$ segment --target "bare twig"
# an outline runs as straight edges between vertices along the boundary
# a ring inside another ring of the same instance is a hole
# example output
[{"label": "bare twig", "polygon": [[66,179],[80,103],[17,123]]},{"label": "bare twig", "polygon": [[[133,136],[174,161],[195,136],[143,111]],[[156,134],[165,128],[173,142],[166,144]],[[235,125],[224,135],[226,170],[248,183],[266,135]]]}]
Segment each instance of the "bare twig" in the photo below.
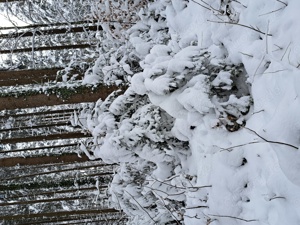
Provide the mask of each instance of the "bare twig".
[{"label": "bare twig", "polygon": [[253,55],[247,54],[248,53],[238,52],[246,56],[253,58]]},{"label": "bare twig", "polygon": [[207,206],[196,206],[192,207],[188,207],[184,209],[191,209],[204,208],[210,208]]},{"label": "bare twig", "polygon": [[283,70],[279,70],[268,72],[262,73],[265,74],[270,74],[284,71],[287,69],[281,69]]},{"label": "bare twig", "polygon": [[298,147],[295,146],[287,143],[275,141],[271,141],[266,139],[260,135],[255,131],[249,128],[245,127],[242,128],[249,130],[250,131],[259,137],[266,142],[270,143],[275,144],[285,145],[293,148],[297,150],[298,150]]},{"label": "bare twig", "polygon": [[171,194],[161,190],[147,186],[144,187],[147,188],[148,188],[152,190],[153,191],[157,191],[163,193],[168,196],[172,196],[181,195],[185,193],[184,191],[179,193],[175,193]]},{"label": "bare twig", "polygon": [[252,82],[253,84],[254,79],[257,74],[257,72],[265,58],[265,55],[264,55],[261,60],[258,66],[255,71],[254,75],[253,76]]},{"label": "bare twig", "polygon": [[280,0],[275,0],[285,5],[286,6],[288,6],[288,4]]},{"label": "bare twig", "polygon": [[[241,127],[250,131],[266,142],[268,143],[275,144],[285,145],[293,148],[297,150],[298,150],[298,147],[295,146],[287,143],[275,141],[271,141],[266,139],[260,135],[255,131],[251,129],[246,127]],[[220,151],[226,151],[231,152],[233,149],[244,146],[254,144],[263,143],[258,141],[252,141],[254,142],[250,142],[238,145],[232,146],[227,148],[223,148],[216,146],[217,147],[223,149]]]},{"label": "bare twig", "polygon": [[205,5],[199,4],[201,3],[194,1],[196,0],[190,0],[193,2],[208,10],[213,12],[217,12],[218,13],[213,13],[213,15],[217,17],[220,21],[222,21],[224,20],[220,18],[219,15],[223,16],[224,15],[224,11],[220,10],[217,9],[213,7],[203,0],[199,0]]},{"label": "bare twig", "polygon": [[272,34],[270,34],[263,32],[260,30],[251,26],[246,25],[233,22],[227,22],[223,21],[225,22],[221,21],[216,21],[206,20],[209,22],[217,23],[226,24],[235,25],[243,27],[248,28],[257,32],[264,35],[272,36]]},{"label": "bare twig", "polygon": [[6,1],[5,5],[6,3],[6,15],[2,15],[7,19],[8,19],[8,20],[13,26],[15,29],[17,27],[17,23],[13,21],[10,17],[10,15],[8,11],[11,11],[9,10],[10,8],[7,3]]},{"label": "bare twig", "polygon": [[291,48],[289,49],[288,58],[289,64],[293,66],[291,63],[290,58],[290,54],[292,49]]},{"label": "bare twig", "polygon": [[184,217],[190,218],[201,219],[198,215],[197,213],[195,216],[184,215]]},{"label": "bare twig", "polygon": [[270,53],[269,52],[268,47],[268,37],[267,33],[269,33],[269,25],[270,21],[268,21],[266,35],[265,34],[266,44],[266,54]]},{"label": "bare twig", "polygon": [[145,212],[146,212],[150,219],[156,224],[158,223],[154,220],[146,209],[140,205],[140,204],[130,193],[125,190],[124,191],[139,205],[139,207]]},{"label": "bare twig", "polygon": [[259,220],[251,219],[249,220],[237,217],[232,216],[220,215],[208,214],[211,216],[223,218],[230,218],[246,222],[254,222]]},{"label": "bare twig", "polygon": [[[181,176],[178,174],[176,175],[174,175],[164,180],[165,181],[169,181],[175,178]],[[152,175],[151,177],[156,180]]]},{"label": "bare twig", "polygon": [[122,209],[119,198],[118,197],[113,190],[112,192],[115,196],[116,197],[119,208],[118,210],[121,212],[123,211],[120,209]]},{"label": "bare twig", "polygon": [[276,196],[269,199],[269,201],[271,201],[275,199],[287,199],[284,197],[280,196]]},{"label": "bare twig", "polygon": [[[171,211],[167,206],[165,203],[164,199],[160,196],[157,194],[157,195],[161,201],[165,209],[169,210],[168,211],[171,215],[176,221],[176,223],[180,225],[181,224],[178,220],[177,218]],[[174,211],[174,208],[173,209]],[[176,209],[175,210],[176,212]]]},{"label": "bare twig", "polygon": [[290,42],[287,47],[282,57],[281,56],[281,61],[282,61],[285,55],[291,44],[291,42]]},{"label": "bare twig", "polygon": [[207,221],[206,225],[210,225],[212,222],[217,221],[217,219],[213,219],[209,218]]},{"label": "bare twig", "polygon": [[[183,190],[190,189],[195,189],[199,190],[197,189],[212,187],[212,185],[199,186],[193,187],[179,187],[175,185],[170,184],[162,181],[157,180],[157,179],[153,177],[151,178],[158,182],[166,185],[169,186],[180,189],[185,189]],[[149,181],[153,181],[151,180],[146,180]]]},{"label": "bare twig", "polygon": [[279,49],[273,50],[273,52],[278,51],[284,49],[276,44],[273,44]]},{"label": "bare twig", "polygon": [[263,16],[276,12],[281,10],[285,8],[285,7],[285,6],[278,9],[271,11],[267,13],[261,14],[258,16]]},{"label": "bare twig", "polygon": [[209,4],[203,0],[199,0],[206,5],[213,11],[215,11],[221,14],[223,14],[223,12],[217,9],[216,9]]},{"label": "bare twig", "polygon": [[201,4],[200,3],[195,1],[196,0],[193,0],[191,1],[197,4],[206,9],[211,11],[211,9]]},{"label": "bare twig", "polygon": [[236,0],[231,0],[234,2],[238,3],[244,7],[245,8],[246,8],[248,7],[244,5],[240,2]]},{"label": "bare twig", "polygon": [[[254,141],[252,142],[250,142],[238,145],[232,146],[228,148],[223,148],[219,147],[221,150],[222,148],[221,153],[222,151],[226,151],[230,152],[236,148],[241,147],[252,144],[257,144],[262,142]],[[217,147],[219,146],[215,146]]]},{"label": "bare twig", "polygon": [[257,111],[252,113],[252,115],[259,113],[264,111],[264,109]]}]

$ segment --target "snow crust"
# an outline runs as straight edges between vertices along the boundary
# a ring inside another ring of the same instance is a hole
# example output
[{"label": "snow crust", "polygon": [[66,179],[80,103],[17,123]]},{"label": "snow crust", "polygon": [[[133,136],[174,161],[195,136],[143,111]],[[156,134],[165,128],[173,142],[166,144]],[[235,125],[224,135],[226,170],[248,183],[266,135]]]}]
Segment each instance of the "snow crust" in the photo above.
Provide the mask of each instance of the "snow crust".
[{"label": "snow crust", "polygon": [[[110,163],[121,163],[111,185],[112,201],[132,218],[129,224],[164,224],[168,221],[178,222],[191,225],[223,224],[234,225],[250,223],[254,225],[265,225],[300,224],[300,161],[299,144],[300,122],[299,118],[300,104],[300,71],[299,12],[300,2],[296,0],[253,0],[227,1],[199,0],[191,1],[177,0],[171,1],[162,0],[149,4],[147,10],[157,16],[155,20],[145,11],[140,14],[141,20],[128,31],[129,40],[136,54],[140,59],[141,71],[134,73],[125,67],[131,77],[129,89],[121,95],[115,93],[95,107],[91,113],[96,119],[88,119],[94,138],[94,155]],[[141,34],[145,30],[149,32],[146,37]]]}]

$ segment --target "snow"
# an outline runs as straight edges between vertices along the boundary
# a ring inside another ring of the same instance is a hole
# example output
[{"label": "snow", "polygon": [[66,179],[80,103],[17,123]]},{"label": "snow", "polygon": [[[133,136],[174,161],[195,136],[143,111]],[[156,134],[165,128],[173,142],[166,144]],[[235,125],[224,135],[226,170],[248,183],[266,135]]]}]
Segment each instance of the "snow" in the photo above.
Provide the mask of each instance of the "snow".
[{"label": "snow", "polygon": [[[299,14],[297,10],[300,4],[298,0],[279,1],[275,0],[267,0],[215,1],[211,0],[177,1],[160,0],[153,3],[140,14],[141,21],[128,31],[129,41],[140,61],[141,70],[131,75],[129,89],[121,96],[109,99],[101,108],[94,108],[98,114],[98,120],[90,129],[101,146],[94,149],[94,155],[108,162],[120,163],[120,167],[115,176],[110,189],[113,194],[112,201],[116,202],[121,201],[121,207],[132,219],[130,224],[163,224],[167,221],[176,220],[188,225],[227,224],[279,225],[286,224],[300,224],[300,178],[299,133],[300,129],[299,114],[300,107],[299,94],[300,79],[299,74]],[[133,70],[125,67],[129,74]],[[167,31],[160,27],[168,27]]]}]

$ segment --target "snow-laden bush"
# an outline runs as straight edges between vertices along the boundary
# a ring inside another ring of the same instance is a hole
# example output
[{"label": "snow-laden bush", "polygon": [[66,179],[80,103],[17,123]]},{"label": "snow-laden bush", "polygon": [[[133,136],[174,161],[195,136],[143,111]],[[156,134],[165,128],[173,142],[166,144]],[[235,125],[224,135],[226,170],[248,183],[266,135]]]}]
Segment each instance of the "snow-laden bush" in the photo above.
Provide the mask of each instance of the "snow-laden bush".
[{"label": "snow-laden bush", "polygon": [[[79,118],[86,118],[81,122],[94,135],[94,142],[88,146],[95,157],[101,157],[108,162],[118,162],[120,166],[109,189],[112,195],[112,204],[124,210],[130,217],[130,224],[182,224],[197,225],[220,224],[241,225],[246,223],[275,225],[288,224],[298,224],[300,216],[299,205],[299,134],[300,126],[298,117],[299,107],[299,58],[298,43],[299,32],[297,21],[299,14],[295,9],[299,6],[298,0],[280,1],[269,0],[222,1],[207,0],[203,1],[161,0],[151,4],[140,13],[140,21],[128,31],[128,45],[136,58],[135,65],[139,65],[139,69],[130,74],[123,73],[129,82],[129,87],[124,94],[116,93],[94,107],[90,113],[83,113]],[[109,75],[106,79],[112,83],[115,77]]]},{"label": "snow-laden bush", "polygon": [[[138,220],[142,222],[148,222],[159,221],[166,222],[174,220],[164,205],[168,198],[179,210],[184,206],[185,193],[175,188],[171,183],[173,179],[168,178],[185,174],[185,169],[184,164],[189,154],[187,143],[177,140],[171,133],[174,121],[165,111],[150,103],[146,96],[137,95],[129,90],[122,95],[113,94],[103,102],[99,101],[89,115],[85,110],[77,119],[77,124],[84,126],[90,130],[94,137],[94,144],[90,146],[90,151],[94,152],[95,157],[99,157],[108,163],[120,163],[120,166],[115,175],[109,190],[111,194],[114,207],[120,208],[129,215],[134,217],[133,220]],[[144,217],[146,211],[150,216]]]},{"label": "snow-laden bush", "polygon": [[[130,46],[131,52],[120,45],[116,51],[112,46],[113,42],[103,42],[102,52],[107,52],[108,61],[102,53],[91,74],[99,76],[102,82],[109,84],[126,80],[130,80],[130,86],[124,94],[116,92],[112,94],[104,101],[99,100],[95,107],[91,110],[82,112],[78,124],[89,130],[94,138],[93,144],[89,144],[90,151],[95,155],[91,157],[101,158],[108,163],[119,163],[120,166],[115,175],[109,189],[113,206],[121,209],[129,215],[132,224],[168,224],[183,222],[186,214],[186,200],[202,187],[196,187],[196,174],[188,168],[191,153],[188,143],[189,137],[204,115],[213,113],[217,122],[213,125],[232,131],[238,130],[245,122],[243,117],[248,111],[251,104],[248,88],[245,82],[245,72],[241,64],[236,65],[229,63],[222,57],[212,57],[210,50],[198,46],[198,41],[194,38],[182,39],[177,35],[170,35],[165,19],[166,8],[173,3],[161,1],[154,3],[139,13],[141,20],[128,31],[129,39],[125,46]],[[130,65],[130,70],[124,71],[129,59],[135,58],[132,64],[140,66],[134,71]],[[200,203],[206,207],[204,201]],[[181,10],[186,7],[184,3]]]},{"label": "snow-laden bush", "polygon": [[[98,50],[100,57],[96,60],[95,65],[86,72],[83,82],[85,84],[103,83],[107,85],[113,85],[128,84],[129,81],[132,75],[142,70],[142,69],[139,63],[149,52],[154,45],[158,43],[167,43],[169,39],[168,28],[164,14],[158,13],[162,10],[165,10],[165,4],[159,2],[153,3],[147,7],[143,1],[125,1],[129,4],[124,3],[120,10],[124,13],[128,7],[132,6],[136,9],[135,14],[130,16],[135,18],[124,21],[119,19],[113,23],[111,22],[105,21],[101,24],[105,32],[99,34],[99,43]],[[99,13],[109,9],[111,7],[117,7],[112,3],[110,3],[104,7],[100,7],[102,3],[98,3],[101,4],[94,9],[101,9]],[[112,25],[116,28],[112,29],[108,25]],[[122,27],[118,31],[118,26]],[[115,15],[119,18],[121,15]]]},{"label": "snow-laden bush", "polygon": [[[112,94],[104,101],[99,100],[90,113],[84,112],[79,116],[82,120],[77,124],[82,125],[92,133],[94,140],[90,148],[96,158],[101,158],[108,163],[120,163],[109,189],[113,206],[122,209],[130,218],[130,224],[174,224],[183,222],[186,214],[186,201],[201,189],[211,187],[198,187],[196,183],[197,177],[195,171],[189,169],[189,163],[191,152],[188,142],[190,137],[205,115],[213,115],[216,121],[215,125],[231,131],[237,131],[245,122],[244,116],[248,111],[251,104],[248,90],[244,80],[245,75],[242,65],[226,64],[214,64],[208,51],[197,46],[195,41],[180,47],[178,41],[170,39],[167,45],[159,44],[155,45],[147,56],[140,63],[143,68],[142,72],[134,74],[129,87],[123,94],[116,92]],[[204,199],[198,202],[205,208],[206,204]]]}]

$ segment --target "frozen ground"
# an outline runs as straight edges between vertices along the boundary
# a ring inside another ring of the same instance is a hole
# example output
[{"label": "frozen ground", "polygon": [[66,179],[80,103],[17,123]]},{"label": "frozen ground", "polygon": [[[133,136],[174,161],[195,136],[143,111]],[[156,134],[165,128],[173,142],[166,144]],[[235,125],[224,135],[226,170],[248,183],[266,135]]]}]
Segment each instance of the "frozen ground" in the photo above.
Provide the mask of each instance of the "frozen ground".
[{"label": "frozen ground", "polygon": [[[130,87],[123,95],[99,102],[94,110],[89,114],[85,110],[84,115],[96,115],[97,119],[87,116],[88,120],[82,122],[94,134],[94,144],[91,149],[96,157],[100,157],[109,162],[121,162],[119,170],[115,177],[110,190],[116,205],[132,216],[131,224],[164,224],[168,221],[174,221],[169,224],[208,225],[231,225],[240,224],[267,225],[300,224],[300,163],[299,146],[300,122],[299,118],[300,108],[300,41],[300,15],[298,11],[300,4],[299,0],[242,0],[238,1],[192,0],[160,0],[150,6],[149,11],[140,13],[141,21],[129,31],[129,40],[135,53],[140,59],[141,71],[134,74],[123,64],[130,77]],[[151,14],[158,15],[154,20]]]}]

